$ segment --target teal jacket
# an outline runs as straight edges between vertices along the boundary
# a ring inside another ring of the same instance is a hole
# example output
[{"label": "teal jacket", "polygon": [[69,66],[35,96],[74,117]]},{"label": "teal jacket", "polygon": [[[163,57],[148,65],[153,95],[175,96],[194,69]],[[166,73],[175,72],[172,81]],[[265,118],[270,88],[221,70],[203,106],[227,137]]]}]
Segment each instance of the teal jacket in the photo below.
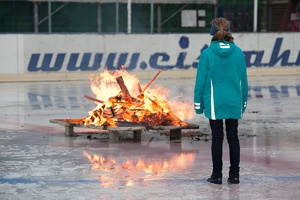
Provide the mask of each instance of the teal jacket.
[{"label": "teal jacket", "polygon": [[210,119],[241,119],[247,106],[248,94],[248,85],[246,65],[243,51],[233,42],[221,41],[212,41],[209,48],[205,49],[201,54],[198,65],[194,93],[194,107],[197,114],[201,114],[204,112],[205,116]]}]

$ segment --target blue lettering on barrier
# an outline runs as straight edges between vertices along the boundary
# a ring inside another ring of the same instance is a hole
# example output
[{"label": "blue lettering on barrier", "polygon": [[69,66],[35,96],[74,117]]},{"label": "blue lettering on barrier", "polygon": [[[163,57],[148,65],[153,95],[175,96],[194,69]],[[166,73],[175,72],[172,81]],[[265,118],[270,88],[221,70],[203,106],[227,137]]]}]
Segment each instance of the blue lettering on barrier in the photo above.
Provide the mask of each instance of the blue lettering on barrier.
[{"label": "blue lettering on barrier", "polygon": [[40,56],[40,54],[33,54],[32,53],[31,58],[28,65],[28,71],[31,72],[35,72],[41,70],[37,68],[37,64]]},{"label": "blue lettering on barrier", "polygon": [[192,66],[190,65],[184,65],[185,57],[186,59],[187,52],[181,52],[178,57],[176,65],[177,68],[182,69],[188,69]]},{"label": "blue lettering on barrier", "polygon": [[[298,56],[296,61],[294,62],[288,62],[291,52],[290,50],[285,50],[280,56],[279,54],[281,47],[281,43],[282,45],[283,38],[277,38],[275,42],[275,44],[273,48],[269,63],[262,63],[262,60],[264,55],[264,51],[244,51],[245,56],[246,64],[247,67],[256,66],[258,67],[265,66],[273,67],[274,66],[281,60],[281,66],[295,66],[300,65],[300,51],[298,52]],[[254,57],[255,55],[254,63],[252,63],[250,62],[253,55]]]},{"label": "blue lettering on barrier", "polygon": [[[134,70],[136,68],[140,55],[140,53],[133,53],[129,64],[130,65],[126,66],[127,71],[128,70]],[[119,66],[124,65],[125,65],[125,61],[122,65],[121,62]]]},{"label": "blue lettering on barrier", "polygon": [[[268,64],[262,64],[261,61],[263,57],[264,53],[264,51],[244,51],[246,64],[247,67],[255,66],[259,67],[264,66],[268,66]],[[255,59],[253,63],[251,63],[251,59],[252,55],[255,56]]]},{"label": "blue lettering on barrier", "polygon": [[56,60],[53,67],[50,67],[51,59],[52,61],[53,54],[47,53],[44,56],[41,67],[39,69],[37,66],[38,61],[40,56],[40,54],[32,54],[32,56],[29,63],[28,67],[28,71],[30,72],[43,71],[47,72],[50,71],[59,71],[62,67],[65,56],[66,55],[62,53],[58,53],[57,56]]},{"label": "blue lettering on barrier", "polygon": [[113,66],[114,64],[113,65],[116,55],[118,54],[116,53],[110,53],[108,56],[107,61],[105,66],[110,70],[117,70],[118,68]]},{"label": "blue lettering on barrier", "polygon": [[280,59],[282,60],[281,63],[282,66],[292,66],[296,63],[289,63],[288,61],[290,54],[290,50],[285,50],[280,56],[278,55],[279,53],[283,38],[277,38],[274,47],[273,52],[271,56],[270,63],[269,61],[269,66],[274,66]]},{"label": "blue lettering on barrier", "polygon": [[69,62],[67,66],[67,70],[70,71],[76,71],[81,67],[76,67],[76,65],[79,55],[79,53],[72,53],[70,56]]},{"label": "blue lettering on barrier", "polygon": [[83,56],[81,63],[79,67],[76,66],[77,60],[78,62],[79,53],[72,53],[70,56],[70,58],[67,66],[67,70],[70,71],[75,71],[79,70],[84,71],[92,71],[97,70],[101,67],[100,66],[102,60],[103,54],[99,53],[96,53],[94,58],[94,62],[92,66],[89,66],[90,59],[92,54],[90,53],[84,53]]},{"label": "blue lettering on barrier", "polygon": [[158,60],[165,62],[169,61],[170,57],[167,53],[156,53],[152,55],[151,56],[149,60],[149,63],[152,68],[156,69],[160,69],[165,70],[172,69],[176,66],[168,65],[158,65]]},{"label": "blue lettering on barrier", "polygon": [[[185,65],[184,63],[187,53],[188,52],[180,52],[180,53],[177,59],[176,66],[177,68],[182,69],[188,69],[193,65]],[[182,36],[179,41],[179,46],[183,49],[187,49],[189,46],[189,38],[185,36]]]},{"label": "blue lettering on barrier", "polygon": [[[115,59],[117,55],[117,53],[109,53],[106,64],[105,66],[106,66],[108,70],[115,70],[120,69],[120,67],[126,63],[129,53],[121,53],[118,60],[117,65],[118,66],[114,66]],[[130,60],[130,64],[127,66],[126,67],[127,70],[132,70],[136,68],[138,60],[140,56],[140,53],[133,53]]]},{"label": "blue lettering on barrier", "polygon": [[300,50],[299,50],[297,59],[295,64],[296,66],[300,65]]},{"label": "blue lettering on barrier", "polygon": [[183,49],[185,49],[189,47],[189,38],[185,36],[182,36],[179,41],[179,46]]},{"label": "blue lettering on barrier", "polygon": [[[148,62],[143,61],[139,61],[141,53],[137,52],[131,54],[131,57],[127,51],[119,54],[115,53],[109,53],[106,60],[105,66],[110,70],[116,70],[126,63],[129,58],[130,57],[129,64],[126,68],[128,70],[133,70],[138,67],[143,70],[147,69],[148,66],[154,69],[158,69],[167,70],[176,68],[181,69],[197,68],[199,58],[201,53],[205,49],[209,47],[206,43],[200,51],[195,62],[187,64],[185,61],[188,53],[187,51],[179,52],[176,63],[170,65],[170,55],[166,52],[156,52],[150,55]],[[283,38],[277,38],[274,45],[270,58],[269,63],[262,63],[265,51],[244,51],[247,68],[254,66],[259,67],[267,67],[265,66],[274,67],[279,61],[281,66],[296,66],[300,65],[300,50],[298,53],[297,59],[293,62],[289,61],[291,50],[285,50],[280,54]],[[50,66],[54,53],[45,53],[40,67],[38,64],[41,54],[37,53],[32,53],[27,70],[30,72],[34,72],[43,71],[41,72],[59,71],[63,69],[66,53],[58,53],[53,66]],[[93,63],[90,67],[89,64],[93,53],[84,53],[81,62],[79,66],[75,65],[78,63],[79,53],[71,53],[70,58],[66,66],[66,71],[95,71],[100,69],[103,58],[103,53],[95,53]],[[179,41],[179,47],[184,50],[189,49],[189,38],[185,36],[182,36]]]}]

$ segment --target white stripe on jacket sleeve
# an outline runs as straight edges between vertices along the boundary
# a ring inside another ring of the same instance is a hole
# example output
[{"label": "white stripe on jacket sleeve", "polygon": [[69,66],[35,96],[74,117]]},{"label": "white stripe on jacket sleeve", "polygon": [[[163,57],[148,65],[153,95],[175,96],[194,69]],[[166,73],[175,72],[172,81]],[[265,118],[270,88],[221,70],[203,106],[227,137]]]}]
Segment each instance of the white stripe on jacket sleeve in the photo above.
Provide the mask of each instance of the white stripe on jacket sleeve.
[{"label": "white stripe on jacket sleeve", "polygon": [[202,104],[198,103],[195,102],[194,105],[195,110],[196,109],[200,109],[200,105]]}]

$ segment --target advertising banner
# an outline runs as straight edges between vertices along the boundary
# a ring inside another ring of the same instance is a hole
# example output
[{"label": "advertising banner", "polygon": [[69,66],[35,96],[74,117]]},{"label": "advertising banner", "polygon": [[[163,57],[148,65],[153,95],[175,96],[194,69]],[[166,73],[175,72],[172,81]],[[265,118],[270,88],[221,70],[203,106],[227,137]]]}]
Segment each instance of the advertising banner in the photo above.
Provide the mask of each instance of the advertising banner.
[{"label": "advertising banner", "polygon": [[[62,73],[69,73],[92,72],[103,71],[104,69],[115,70],[120,69],[123,65],[129,71],[144,72],[154,70],[169,70],[173,71],[184,70],[196,70],[199,58],[203,50],[209,47],[211,38],[210,34],[162,34],[158,35],[138,34],[98,35],[100,34],[29,34],[27,35],[0,35],[0,39],[2,46],[1,50],[0,70],[0,74],[30,74],[32,75],[57,72]],[[299,37],[299,33],[242,33],[233,35],[235,43],[244,51],[247,68],[264,69],[293,67],[298,69],[300,66],[300,45],[296,42]]]}]

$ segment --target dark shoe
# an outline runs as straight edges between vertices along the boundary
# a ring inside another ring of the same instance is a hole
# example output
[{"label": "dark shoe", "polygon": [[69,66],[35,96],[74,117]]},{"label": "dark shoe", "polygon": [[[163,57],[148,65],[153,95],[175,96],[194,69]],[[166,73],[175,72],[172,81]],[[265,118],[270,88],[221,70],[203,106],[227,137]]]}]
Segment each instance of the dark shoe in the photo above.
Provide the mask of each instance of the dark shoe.
[{"label": "dark shoe", "polygon": [[235,184],[239,184],[240,183],[239,178],[239,174],[233,174],[229,173],[229,177],[227,181],[228,183]]},{"label": "dark shoe", "polygon": [[212,174],[210,178],[206,180],[208,181],[208,182],[216,184],[222,184],[222,175],[220,175]]}]

